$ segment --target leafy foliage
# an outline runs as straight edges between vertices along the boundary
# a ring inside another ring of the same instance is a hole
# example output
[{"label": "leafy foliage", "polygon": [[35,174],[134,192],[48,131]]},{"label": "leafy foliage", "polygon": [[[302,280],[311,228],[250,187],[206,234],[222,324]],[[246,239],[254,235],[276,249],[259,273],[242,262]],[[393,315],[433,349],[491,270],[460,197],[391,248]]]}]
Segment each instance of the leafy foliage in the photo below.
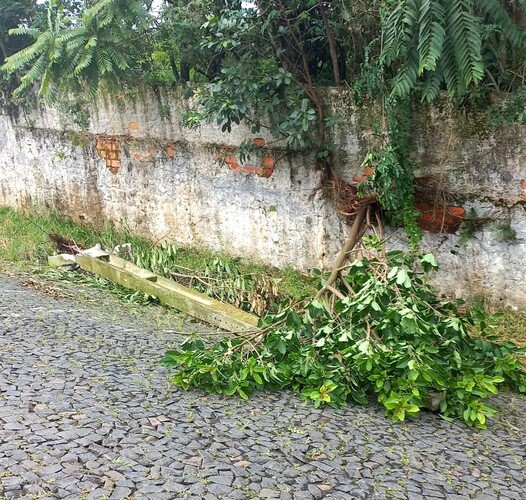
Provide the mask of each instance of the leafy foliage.
[{"label": "leafy foliage", "polygon": [[99,87],[101,81],[111,85],[129,77],[128,72],[137,64],[138,54],[135,50],[148,22],[147,14],[142,1],[100,0],[83,10],[79,17],[65,11],[59,0],[49,0],[46,28],[42,30],[32,27],[20,27],[10,31],[12,35],[31,37],[35,40],[33,44],[7,58],[2,70],[10,73],[24,71],[20,85],[15,91],[15,95],[31,88],[35,82],[40,82],[39,94],[56,100],[59,92],[71,92],[86,91],[93,97]]},{"label": "leafy foliage", "polygon": [[[257,1],[254,8],[237,5],[208,15],[202,26],[202,49],[211,55],[216,64],[220,61],[220,70],[214,73],[209,84],[197,89],[194,95],[195,106],[188,116],[188,123],[195,126],[201,121],[214,121],[225,131],[230,131],[232,126],[244,121],[249,123],[254,133],[258,132],[262,127],[266,128],[290,150],[308,150],[319,160],[328,157],[329,146],[325,141],[325,116],[317,90],[313,84],[317,78],[327,78],[331,67],[333,81],[339,82],[340,74],[335,51],[327,58],[328,46],[335,48],[333,25],[330,21],[337,12],[336,8],[327,9],[323,3],[313,0],[305,1]],[[328,67],[327,63],[332,57],[332,65]]]},{"label": "leafy foliage", "polygon": [[193,269],[186,267],[181,263],[180,250],[177,246],[163,241],[160,245],[139,250],[132,253],[130,257],[137,265],[169,278],[218,300],[228,303],[247,311],[260,315],[276,309],[278,304],[287,298],[285,293],[279,291],[278,284],[280,280],[263,272],[247,272],[243,270],[235,259],[225,257],[211,256],[207,258],[202,269]]},{"label": "leafy foliage", "polygon": [[0,64],[2,64],[7,57],[21,49],[27,44],[29,40],[18,37],[10,37],[8,33],[10,29],[16,28],[21,24],[27,24],[31,23],[36,14],[37,8],[35,4],[32,0],[0,0]]},{"label": "leafy foliage", "polygon": [[396,147],[389,145],[380,150],[370,150],[365,157],[363,165],[373,168],[373,172],[359,188],[361,193],[375,193],[387,219],[392,226],[400,226],[404,227],[409,238],[410,247],[417,248],[422,237],[421,231],[416,223],[419,213],[413,209],[414,195],[414,186],[412,172],[414,163],[408,158],[404,158]]},{"label": "leafy foliage", "polygon": [[201,292],[212,297],[258,315],[262,315],[271,310],[275,310],[277,306],[284,298],[278,287],[279,279],[260,273],[243,273],[235,262],[228,259],[215,258],[209,262],[202,275],[197,276],[182,273],[173,273],[172,278],[184,283]]},{"label": "leafy foliage", "polygon": [[506,96],[502,100],[491,107],[488,118],[489,124],[495,126],[500,126],[508,124],[518,123],[522,124],[526,123],[526,86],[523,86],[516,91]]},{"label": "leafy foliage", "polygon": [[524,47],[526,40],[524,34],[512,20],[501,0],[403,0],[392,4],[383,10],[384,43],[380,57],[383,65],[397,67],[397,73],[392,83],[392,96],[405,97],[416,88],[424,100],[433,101],[444,86],[451,96],[462,97],[473,86],[483,82],[487,68],[485,61],[484,45],[493,38],[488,35],[497,36],[513,47]]},{"label": "leafy foliage", "polygon": [[[69,90],[74,82],[95,87],[99,81],[134,81],[138,79],[151,83],[224,82],[220,90],[208,89],[210,95],[219,101],[211,110],[219,117],[224,110],[227,124],[229,106],[218,98],[225,89],[232,91],[232,82],[247,73],[250,88],[231,95],[240,109],[232,117],[252,119],[243,109],[244,104],[257,111],[265,102],[275,108],[275,90],[267,73],[283,70],[292,76],[288,86],[304,93],[315,104],[314,84],[338,84],[345,79],[353,85],[360,75],[374,78],[376,87],[386,81],[393,97],[403,97],[416,90],[425,100],[432,101],[444,87],[452,95],[460,97],[479,85],[521,87],[516,76],[524,73],[524,3],[510,0],[413,0],[369,2],[364,0],[335,2],[316,0],[259,0],[250,4],[235,0],[195,0],[189,3],[178,0],[165,1],[160,12],[152,13],[152,0],[96,0],[92,2],[49,0],[48,21],[31,26],[26,13],[36,7],[31,0],[17,0],[0,7],[7,23],[0,31],[22,25],[12,34],[36,40],[32,47],[8,62],[4,69],[9,72],[22,71],[26,73],[22,89],[28,89],[33,82],[47,82],[41,86],[43,93],[54,88]],[[286,116],[287,96],[277,93],[285,110],[281,118]],[[0,36],[4,57],[11,56],[13,49],[4,49],[4,37]],[[314,105],[318,122],[324,122],[323,113]]]},{"label": "leafy foliage", "polygon": [[[19,51],[31,43],[31,38],[26,36],[14,36],[9,34],[10,30],[16,28],[22,24],[28,26],[37,23],[40,17],[41,10],[34,0],[0,0],[0,66],[3,65],[6,58]],[[9,98],[12,91],[18,84],[18,75],[14,74],[0,73],[0,104],[3,106],[7,105],[11,108],[14,108]],[[16,103],[22,106],[25,102]]]},{"label": "leafy foliage", "polygon": [[[225,339],[209,347],[197,339],[188,340],[179,349],[167,351],[162,362],[166,366],[178,370],[171,380],[183,389],[198,387],[210,392],[247,398],[254,390],[287,388],[300,392],[302,397],[316,405],[340,406],[348,402],[365,403],[372,397],[378,401],[394,421],[402,421],[417,414],[439,395],[438,409],[445,418],[458,418],[475,427],[485,428],[487,418],[495,414],[495,408],[485,401],[488,396],[497,393],[499,385],[506,384],[526,394],[526,373],[522,371],[516,355],[526,353],[510,343],[497,344],[489,334],[488,319],[479,309],[461,314],[458,304],[440,300],[424,282],[424,274],[437,266],[433,255],[422,255],[419,260],[420,271],[414,270],[414,263],[403,252],[391,252],[386,261],[375,259],[356,260],[352,265],[346,277],[349,286],[354,292],[339,300],[333,309],[324,301],[309,301],[301,311],[289,308],[265,319],[261,331],[249,336]],[[475,324],[482,330],[482,337],[472,337],[469,332]]]}]

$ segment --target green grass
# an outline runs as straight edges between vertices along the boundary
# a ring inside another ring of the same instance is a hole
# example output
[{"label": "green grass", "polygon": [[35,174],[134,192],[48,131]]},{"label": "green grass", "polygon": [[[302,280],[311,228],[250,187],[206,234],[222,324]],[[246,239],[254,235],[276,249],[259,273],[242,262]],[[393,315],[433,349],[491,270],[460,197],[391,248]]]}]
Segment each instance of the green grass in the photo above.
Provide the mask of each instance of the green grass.
[{"label": "green grass", "polygon": [[[510,341],[520,347],[526,347],[526,313],[508,310],[500,311],[501,315],[495,319],[494,332],[498,337],[500,341]],[[518,358],[526,370],[526,357],[523,356]]]},{"label": "green grass", "polygon": [[[107,248],[112,248],[121,243],[131,243],[134,253],[149,253],[155,244],[124,229],[118,229],[108,224],[97,226],[79,224],[58,212],[33,209],[24,211],[19,211],[0,206],[0,261],[13,263],[26,268],[30,267],[47,266],[47,256],[57,253],[48,235],[53,232],[72,240],[80,246],[87,247],[100,243]],[[310,277],[290,268],[282,270],[215,252],[199,249],[182,247],[177,249],[177,265],[182,268],[191,269],[197,276],[202,275],[216,258],[245,275],[255,274],[268,276],[279,280],[280,295],[296,301],[315,294],[317,281]]]},{"label": "green grass", "polygon": [[27,211],[17,211],[5,206],[0,206],[0,260],[21,264],[41,264],[46,263],[48,255],[57,253],[49,237],[50,232],[72,239],[75,243],[85,247],[91,247],[97,243],[101,243],[112,248],[116,245],[125,241],[142,248],[148,248],[152,245],[145,240],[135,236],[126,231],[117,230],[108,225],[98,227],[78,224],[69,218],[55,211],[40,211],[35,209]]},{"label": "green grass", "polygon": [[[127,300],[132,296],[131,292],[109,282],[103,278],[77,273],[65,273],[47,267],[47,256],[57,252],[49,238],[49,233],[54,232],[64,237],[72,239],[81,246],[90,247],[98,243],[110,249],[123,242],[131,243],[135,252],[149,253],[155,244],[126,230],[116,228],[108,224],[98,226],[82,225],[55,211],[32,210],[20,211],[0,206],[0,263],[14,263],[18,268],[29,269],[39,275],[54,281],[62,279],[77,283],[104,288]],[[268,276],[279,280],[279,295],[297,301],[315,294],[317,286],[317,279],[303,274],[291,268],[279,269],[215,252],[192,248],[179,247],[176,254],[177,264],[180,268],[191,269],[197,275],[203,275],[212,262],[216,259],[245,275],[251,274]],[[517,312],[506,310],[497,318],[494,331],[502,341],[509,340],[520,346],[526,346],[526,313]],[[134,302],[141,302],[141,297],[135,297]]]}]

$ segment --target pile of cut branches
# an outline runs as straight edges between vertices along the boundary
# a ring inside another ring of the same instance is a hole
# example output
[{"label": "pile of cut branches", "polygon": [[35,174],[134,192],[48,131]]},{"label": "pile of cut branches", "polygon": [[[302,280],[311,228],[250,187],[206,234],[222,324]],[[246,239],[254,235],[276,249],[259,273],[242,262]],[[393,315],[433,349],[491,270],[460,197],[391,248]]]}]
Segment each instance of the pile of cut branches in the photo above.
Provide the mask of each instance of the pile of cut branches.
[{"label": "pile of cut branches", "polygon": [[292,389],[316,405],[342,406],[351,400],[361,404],[375,398],[395,422],[416,416],[424,408],[439,411],[445,418],[458,418],[475,427],[486,428],[486,419],[497,411],[487,400],[503,384],[526,394],[526,375],[516,357],[526,353],[511,343],[495,343],[488,315],[479,308],[466,309],[464,303],[441,300],[426,282],[426,275],[438,266],[433,255],[384,251],[380,219],[376,216],[374,203],[366,202],[358,206],[353,224],[330,277],[323,285],[315,298],[263,318],[260,329],[220,341],[211,346],[192,338],[177,349],[167,351],[162,361],[164,365],[177,370],[171,381],[181,388],[198,387],[210,392],[247,398],[256,389]]},{"label": "pile of cut branches", "polygon": [[182,266],[179,261],[179,250],[177,246],[164,241],[159,245],[150,249],[133,253],[129,257],[139,266],[155,272],[218,300],[231,304],[244,310],[258,315],[262,315],[269,311],[275,304],[280,302],[281,298],[278,287],[278,279],[263,273],[244,273],[233,259],[216,257],[208,259],[205,268],[199,271]]}]

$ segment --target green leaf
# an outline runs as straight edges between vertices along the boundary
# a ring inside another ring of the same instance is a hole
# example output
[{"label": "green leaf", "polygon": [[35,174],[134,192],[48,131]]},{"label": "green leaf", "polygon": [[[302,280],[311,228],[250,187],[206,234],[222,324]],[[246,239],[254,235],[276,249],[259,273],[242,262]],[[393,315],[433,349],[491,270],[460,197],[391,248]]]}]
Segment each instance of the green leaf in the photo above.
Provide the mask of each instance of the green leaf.
[{"label": "green leaf", "polygon": [[420,261],[425,272],[428,272],[439,267],[438,266],[435,256],[431,254],[425,254],[421,259]]},{"label": "green leaf", "polygon": [[400,269],[397,274],[397,277],[396,282],[398,285],[402,285],[407,288],[411,288],[411,281],[409,276],[406,270],[404,269]]},{"label": "green leaf", "polygon": [[237,388],[237,392],[242,399],[246,400],[250,399],[249,398],[245,391],[239,387]]},{"label": "green leaf", "polygon": [[231,396],[237,392],[239,388],[238,386],[232,386],[227,388],[223,391],[225,395],[230,396]]},{"label": "green leaf", "polygon": [[325,337],[321,337],[323,338],[318,339],[316,343],[315,344],[316,347],[322,347],[324,346],[326,342],[326,338]]}]

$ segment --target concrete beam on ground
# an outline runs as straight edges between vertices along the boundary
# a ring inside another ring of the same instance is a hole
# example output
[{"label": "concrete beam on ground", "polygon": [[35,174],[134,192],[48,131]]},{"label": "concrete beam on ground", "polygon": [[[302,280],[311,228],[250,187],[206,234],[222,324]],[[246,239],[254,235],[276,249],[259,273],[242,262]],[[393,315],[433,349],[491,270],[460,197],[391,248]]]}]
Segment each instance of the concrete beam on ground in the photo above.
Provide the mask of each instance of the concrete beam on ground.
[{"label": "concrete beam on ground", "polygon": [[170,280],[157,275],[135,265],[119,257],[112,255],[104,259],[80,253],[76,257],[76,261],[81,268],[89,272],[100,275],[127,288],[145,293],[158,298],[160,302],[199,319],[210,324],[231,332],[239,332],[256,329],[259,320],[257,316],[241,310],[231,305],[223,303]]}]

